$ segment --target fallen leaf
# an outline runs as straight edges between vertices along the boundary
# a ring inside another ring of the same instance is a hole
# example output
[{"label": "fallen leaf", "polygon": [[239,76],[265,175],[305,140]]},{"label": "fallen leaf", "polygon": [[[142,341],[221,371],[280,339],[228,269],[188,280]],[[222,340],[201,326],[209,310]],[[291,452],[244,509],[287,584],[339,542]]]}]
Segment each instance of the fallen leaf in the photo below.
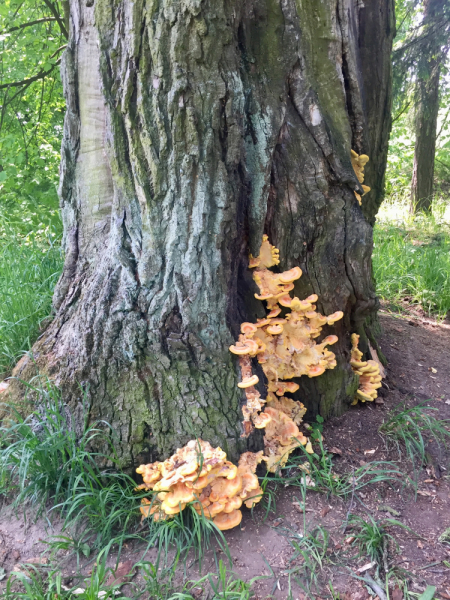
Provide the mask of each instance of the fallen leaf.
[{"label": "fallen leaf", "polygon": [[1,382],[0,383],[0,393],[4,392],[9,386],[9,382],[3,381]]},{"label": "fallen leaf", "polygon": [[323,508],[321,512],[321,517],[323,518],[332,510],[331,507],[327,506]]},{"label": "fallen leaf", "polygon": [[371,569],[372,568],[376,565],[376,564],[375,560],[374,562],[367,563],[357,570],[358,573],[361,573]]},{"label": "fallen leaf", "polygon": [[390,595],[391,600],[403,600],[403,593],[400,588],[396,585],[396,586],[393,591],[391,597]]},{"label": "fallen leaf", "polygon": [[417,547],[421,549],[425,548],[424,547],[423,542],[419,540],[417,542]]},{"label": "fallen leaf", "polygon": [[393,327],[394,330],[398,332],[403,332],[404,330],[403,328],[397,327]]},{"label": "fallen leaf", "polygon": [[435,368],[431,367],[430,366],[429,371],[430,371],[434,374],[438,373],[437,372],[437,370]]},{"label": "fallen leaf", "polygon": [[370,450],[366,450],[364,451],[364,455],[373,455],[376,451],[376,449],[372,449]]},{"label": "fallen leaf", "polygon": [[276,519],[272,524],[273,527],[278,527],[283,521],[283,519]]},{"label": "fallen leaf", "polygon": [[38,566],[41,565],[47,565],[49,561],[48,562],[48,558],[42,557],[31,557],[33,558],[24,559],[24,564],[29,564]]},{"label": "fallen leaf", "polygon": [[135,562],[131,560],[129,560],[122,563],[123,562],[119,562],[117,570],[112,573],[111,574],[106,583],[106,586],[114,586],[122,584],[126,580],[130,578],[135,574],[133,569]]},{"label": "fallen leaf", "polygon": [[341,450],[336,447],[333,447],[329,449],[329,451],[330,453],[338,455],[342,455],[342,450]]},{"label": "fallen leaf", "polygon": [[432,483],[435,481],[432,479],[428,479],[424,480],[424,483]]},{"label": "fallen leaf", "polygon": [[345,544],[350,544],[357,538],[354,536],[350,536],[348,537],[344,540]]},{"label": "fallen leaf", "polygon": [[425,491],[417,490],[417,494],[422,496],[426,496],[430,497],[433,495],[429,492]]},{"label": "fallen leaf", "polygon": [[446,400],[445,403],[445,404],[450,405],[450,400]]}]

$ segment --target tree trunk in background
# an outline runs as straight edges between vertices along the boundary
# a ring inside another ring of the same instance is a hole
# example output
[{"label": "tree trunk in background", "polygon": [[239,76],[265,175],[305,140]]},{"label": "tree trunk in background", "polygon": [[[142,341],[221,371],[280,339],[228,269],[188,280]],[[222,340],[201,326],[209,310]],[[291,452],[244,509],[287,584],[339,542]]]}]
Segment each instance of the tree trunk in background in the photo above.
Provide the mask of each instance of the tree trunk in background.
[{"label": "tree trunk in background", "polygon": [[[67,111],[62,149],[60,194],[64,228],[65,267],[54,296],[56,317],[33,349],[37,366],[55,379],[69,405],[76,409],[81,397],[79,383],[89,390],[91,419],[106,419],[118,435],[117,449],[124,465],[164,457],[196,435],[224,448],[233,460],[245,447],[260,448],[261,438],[240,439],[243,395],[237,387],[237,362],[227,347],[236,340],[240,324],[266,314],[247,267],[249,251],[256,256],[264,232],[280,249],[281,269],[300,265],[304,273],[294,289],[298,297],[318,293],[318,307],[325,315],[341,309],[346,317],[326,333],[337,333],[337,368],[315,379],[301,378],[296,398],[306,403],[308,416],[341,414],[348,406],[357,384],[348,362],[351,332],[360,332],[365,346],[377,305],[371,271],[372,229],[353,193],[360,188],[350,163],[350,148],[370,154],[372,169],[365,182],[374,188],[376,200],[364,200],[371,221],[380,202],[390,118],[390,52],[394,30],[392,0],[372,0],[366,8],[357,0],[96,0],[93,6],[70,0],[70,39],[63,66]],[[34,371],[31,362],[24,361],[15,373],[26,378]]]},{"label": "tree trunk in background", "polygon": [[[439,92],[440,64],[442,56],[438,36],[432,35],[426,52],[422,55],[416,91],[417,96],[415,122],[415,148],[411,189],[411,212],[431,211],[433,197],[435,152],[437,131],[437,120],[439,108]],[[441,0],[425,0],[424,5],[424,26],[431,27],[440,17]]]}]

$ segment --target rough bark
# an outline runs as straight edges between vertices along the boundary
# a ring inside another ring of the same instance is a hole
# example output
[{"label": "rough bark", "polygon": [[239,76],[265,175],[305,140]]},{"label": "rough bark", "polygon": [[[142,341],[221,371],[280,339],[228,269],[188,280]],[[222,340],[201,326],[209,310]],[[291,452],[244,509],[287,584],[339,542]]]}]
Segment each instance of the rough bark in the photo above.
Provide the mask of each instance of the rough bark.
[{"label": "rough bark", "polygon": [[[439,108],[439,92],[440,66],[443,55],[440,46],[439,36],[432,35],[419,62],[419,76],[416,88],[415,143],[415,148],[411,189],[411,212],[430,212],[433,198],[434,176],[434,165],[437,130],[437,120]],[[441,16],[441,0],[425,0],[424,5],[424,15],[423,20],[425,28],[432,26]]]},{"label": "rough bark", "polygon": [[[125,465],[166,455],[195,435],[222,446],[233,460],[246,444],[257,448],[261,438],[240,439],[241,402],[236,361],[227,348],[237,337],[240,322],[264,316],[263,306],[252,296],[256,290],[247,267],[249,252],[257,254],[264,231],[280,249],[282,269],[300,265],[304,273],[295,290],[300,297],[317,292],[319,309],[326,314],[342,309],[346,318],[332,329],[339,335],[337,368],[315,379],[304,381],[295,396],[308,406],[308,416],[340,414],[346,409],[357,384],[348,363],[351,332],[370,333],[365,327],[378,309],[371,272],[372,228],[353,193],[360,188],[350,163],[350,147],[370,153],[374,169],[366,184],[376,188],[384,171],[390,84],[388,61],[393,32],[391,0],[373,0],[366,9],[356,0],[96,0],[94,4],[70,0],[70,37],[63,68],[67,108],[62,155],[60,195],[64,226],[65,269],[54,295],[56,317],[33,349],[37,365],[55,379],[70,407],[80,400],[80,384],[88,388],[92,418],[106,419],[118,434],[117,449]],[[28,361],[17,371],[25,378],[33,371]],[[374,68],[380,81],[372,86]],[[376,209],[367,209],[370,221]]]}]

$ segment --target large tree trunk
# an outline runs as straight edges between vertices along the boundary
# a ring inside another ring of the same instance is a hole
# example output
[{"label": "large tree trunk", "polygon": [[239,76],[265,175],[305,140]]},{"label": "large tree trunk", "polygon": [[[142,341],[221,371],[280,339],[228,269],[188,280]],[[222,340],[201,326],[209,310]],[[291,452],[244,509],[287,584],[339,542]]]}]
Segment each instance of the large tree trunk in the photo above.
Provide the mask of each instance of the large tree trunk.
[{"label": "large tree trunk", "polygon": [[[440,46],[440,39],[436,34],[432,34],[428,45],[420,58],[419,67],[419,76],[416,88],[415,146],[411,192],[411,212],[430,212],[433,198],[434,176],[434,167],[437,131],[437,120],[439,108],[439,95],[440,64],[443,57]],[[425,0],[424,5],[424,28],[432,28],[441,17],[442,0]]]},{"label": "large tree trunk", "polygon": [[[264,233],[279,247],[282,269],[300,265],[304,273],[294,291],[301,297],[317,292],[324,315],[341,309],[346,315],[332,330],[339,336],[336,368],[315,379],[301,378],[297,397],[307,405],[307,416],[341,414],[351,401],[357,382],[348,363],[351,332],[370,333],[369,323],[378,308],[371,271],[372,229],[353,193],[361,190],[350,163],[350,149],[369,153],[374,168],[365,182],[378,190],[366,213],[373,220],[382,184],[389,128],[390,84],[389,56],[393,33],[393,1],[374,0],[365,7],[357,0],[95,0],[93,8],[84,0],[70,0],[70,38],[63,65],[67,110],[62,151],[60,196],[64,226],[65,269],[54,295],[56,317],[33,349],[37,365],[56,379],[68,404],[75,407],[81,396],[79,383],[89,390],[92,417],[108,420],[119,436],[117,449],[125,464],[166,456],[195,435],[223,447],[232,459],[248,445],[258,447],[262,438],[240,439],[242,392],[237,388],[238,364],[227,348],[237,337],[240,323],[265,315],[247,266],[249,252],[256,256]],[[30,361],[17,370],[22,377],[32,374]]]}]

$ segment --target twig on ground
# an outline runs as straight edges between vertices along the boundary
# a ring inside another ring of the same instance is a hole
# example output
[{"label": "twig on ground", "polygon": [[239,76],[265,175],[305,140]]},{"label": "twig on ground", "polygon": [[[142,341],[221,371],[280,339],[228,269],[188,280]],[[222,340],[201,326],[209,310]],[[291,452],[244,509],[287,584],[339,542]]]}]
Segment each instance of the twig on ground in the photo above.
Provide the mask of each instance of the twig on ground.
[{"label": "twig on ground", "polygon": [[367,575],[361,578],[378,596],[380,600],[387,600],[387,597],[385,593],[378,583],[374,581],[374,580],[370,575]]}]

